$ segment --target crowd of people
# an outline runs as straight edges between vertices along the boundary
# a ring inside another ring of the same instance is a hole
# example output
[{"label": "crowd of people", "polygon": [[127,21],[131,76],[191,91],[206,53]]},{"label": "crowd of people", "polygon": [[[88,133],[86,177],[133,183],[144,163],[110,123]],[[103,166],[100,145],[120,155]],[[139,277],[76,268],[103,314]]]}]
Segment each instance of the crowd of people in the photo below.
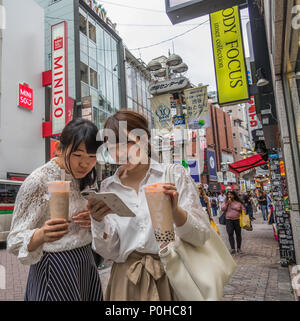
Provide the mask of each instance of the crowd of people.
[{"label": "crowd of people", "polygon": [[[255,220],[254,213],[257,213],[260,208],[263,220],[268,221],[269,225],[274,223],[272,195],[271,192],[267,194],[265,191],[259,191],[256,193],[248,191],[244,193],[237,193],[236,191],[218,192],[213,192],[207,191],[203,188],[202,184],[198,184],[199,195],[202,206],[205,209],[210,221],[214,221],[213,217],[220,215],[224,212],[226,220],[226,229],[231,249],[230,251],[232,254],[237,253],[241,254],[243,253],[241,249],[242,239],[240,223],[240,215],[243,210],[248,215],[251,221]],[[236,236],[236,248],[235,246],[234,233]]]}]

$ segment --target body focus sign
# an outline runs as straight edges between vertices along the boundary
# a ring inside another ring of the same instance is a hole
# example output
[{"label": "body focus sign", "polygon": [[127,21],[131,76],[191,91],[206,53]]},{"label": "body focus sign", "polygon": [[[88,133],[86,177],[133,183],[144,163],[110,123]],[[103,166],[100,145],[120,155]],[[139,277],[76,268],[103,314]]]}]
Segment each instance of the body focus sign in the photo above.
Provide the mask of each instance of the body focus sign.
[{"label": "body focus sign", "polygon": [[66,107],[68,96],[68,63],[67,40],[67,22],[62,22],[52,26],[51,38],[52,68],[52,96],[51,100],[52,108],[52,134],[57,135],[61,133],[66,124]]}]

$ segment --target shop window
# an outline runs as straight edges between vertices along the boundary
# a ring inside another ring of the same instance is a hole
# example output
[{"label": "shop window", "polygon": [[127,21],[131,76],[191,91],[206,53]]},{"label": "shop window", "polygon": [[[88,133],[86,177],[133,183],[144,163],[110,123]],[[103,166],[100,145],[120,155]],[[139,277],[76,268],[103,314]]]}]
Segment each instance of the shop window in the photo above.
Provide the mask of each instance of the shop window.
[{"label": "shop window", "polygon": [[89,23],[89,37],[92,41],[96,43],[96,26],[94,25],[90,22]]},{"label": "shop window", "polygon": [[80,67],[81,81],[87,84],[89,84],[88,77],[88,66],[82,62],[80,62]]},{"label": "shop window", "polygon": [[86,18],[81,14],[79,14],[80,22],[79,21],[80,25],[80,30],[83,34],[87,35],[87,18]]},{"label": "shop window", "polygon": [[91,68],[90,69],[90,85],[95,88],[98,89],[98,76],[96,71]]}]

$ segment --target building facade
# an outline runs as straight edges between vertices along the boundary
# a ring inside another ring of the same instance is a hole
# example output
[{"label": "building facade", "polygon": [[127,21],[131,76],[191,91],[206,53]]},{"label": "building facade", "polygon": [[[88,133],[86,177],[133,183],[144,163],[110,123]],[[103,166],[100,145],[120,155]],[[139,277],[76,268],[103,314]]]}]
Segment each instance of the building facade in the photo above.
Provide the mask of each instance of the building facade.
[{"label": "building facade", "polygon": [[232,128],[230,115],[225,112],[218,105],[214,105],[210,100],[209,105],[211,127],[207,128],[206,131],[207,149],[215,151],[216,164],[217,172],[219,172],[219,179],[213,180],[204,172],[202,179],[202,183],[208,184],[215,184],[219,183],[219,191],[222,185],[226,188],[237,188],[236,183],[237,182],[236,177],[234,174],[228,171],[226,165],[234,161],[234,142],[232,132]]},{"label": "building facade", "polygon": [[5,27],[1,30],[0,49],[0,71],[1,77],[0,100],[0,179],[8,179],[8,173],[24,174],[28,175],[36,168],[45,163],[45,141],[42,136],[42,123],[45,119],[45,92],[42,86],[42,72],[44,69],[44,10],[33,0],[24,1],[20,0],[13,1],[7,0],[3,0],[1,4],[5,10]]},{"label": "building facade", "polygon": [[296,262],[299,266],[300,263],[300,213],[299,209],[300,191],[300,108],[299,100],[300,88],[299,74],[300,70],[300,51],[299,46],[300,28],[299,19],[300,13],[298,1],[290,0],[284,1],[260,0],[258,3],[260,13],[264,20],[266,31],[266,36],[271,68],[273,86],[276,103],[276,107],[282,154],[285,166],[286,180],[287,181],[290,209],[289,216],[293,232]]},{"label": "building facade", "polygon": [[231,116],[232,131],[234,147],[234,161],[238,161],[242,159],[251,153],[251,144],[249,136],[248,124],[245,111],[245,104],[239,104],[241,105],[227,106],[222,108],[225,112]]},{"label": "building facade", "polygon": [[[78,117],[82,116],[91,119],[101,129],[106,119],[122,107],[126,105],[126,95],[124,61],[124,50],[122,42],[115,29],[115,25],[107,18],[106,14],[102,13],[93,1],[84,0],[36,0],[45,10],[46,23],[45,28],[45,63],[47,70],[51,68],[50,60],[51,56],[51,26],[61,21],[66,21],[68,25],[68,53],[69,95],[74,101],[74,117]],[[82,114],[82,109],[86,110]]]},{"label": "building facade", "polygon": [[144,62],[137,58],[125,47],[125,68],[126,78],[127,100],[127,108],[136,112],[140,113],[145,116],[149,124],[150,130],[152,127],[152,114],[150,100],[151,96],[148,90],[151,80],[151,76],[150,72],[146,68],[146,66]]}]

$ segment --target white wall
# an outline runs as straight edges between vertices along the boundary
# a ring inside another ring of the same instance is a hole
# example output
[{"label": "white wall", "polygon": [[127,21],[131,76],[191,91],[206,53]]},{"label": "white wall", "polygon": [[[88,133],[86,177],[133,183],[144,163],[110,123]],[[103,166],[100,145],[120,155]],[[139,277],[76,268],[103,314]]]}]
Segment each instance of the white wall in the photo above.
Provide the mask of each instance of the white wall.
[{"label": "white wall", "polygon": [[[42,73],[44,70],[44,10],[33,0],[3,0],[3,4],[6,12],[6,29],[2,31],[3,39],[2,43],[1,78],[2,87],[1,89],[0,112],[0,178],[6,178],[6,173],[11,172],[30,173],[36,168],[45,163],[45,141],[42,137],[42,124],[44,120],[45,108],[45,98],[44,89],[42,86]],[[17,106],[18,82],[27,82],[33,90],[33,111],[26,110]]]}]

